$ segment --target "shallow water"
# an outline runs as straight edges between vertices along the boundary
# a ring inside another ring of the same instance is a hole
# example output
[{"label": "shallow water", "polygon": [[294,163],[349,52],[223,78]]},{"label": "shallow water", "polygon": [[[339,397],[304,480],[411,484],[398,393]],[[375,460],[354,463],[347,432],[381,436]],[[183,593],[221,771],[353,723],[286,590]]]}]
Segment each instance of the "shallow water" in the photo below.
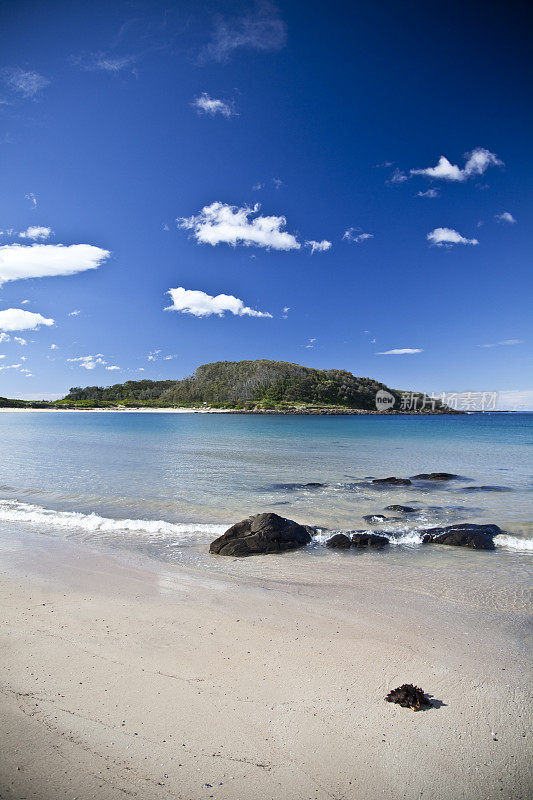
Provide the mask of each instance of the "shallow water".
[{"label": "shallow water", "polygon": [[[422,566],[440,576],[443,593],[460,579],[464,594],[480,595],[480,583],[506,604],[523,610],[533,539],[533,478],[532,474],[533,414],[498,414],[422,417],[376,416],[314,417],[120,413],[100,414],[82,412],[74,414],[0,414],[0,527],[14,531],[18,528],[144,552],[159,559],[261,577],[272,572],[273,562],[267,558],[249,559],[245,568],[233,559],[212,558],[207,552],[209,542],[232,523],[252,513],[271,511],[323,529],[306,550],[277,558],[276,567],[286,577],[311,582],[322,578],[348,580],[356,563],[397,565],[399,581],[415,580]],[[419,529],[438,524],[484,521],[498,524],[506,533],[495,539],[496,553],[466,552],[460,549],[420,545]],[[358,529],[387,530],[393,546],[380,553],[331,552],[323,546],[331,531]],[[431,471],[458,473],[462,478],[445,482],[416,481],[408,487],[376,487],[371,484],[372,477],[408,476]],[[377,512],[396,519],[376,524],[364,523],[362,516]],[[417,513],[405,514],[383,510],[392,503],[414,506]],[[324,485],[306,488],[306,482]]]}]

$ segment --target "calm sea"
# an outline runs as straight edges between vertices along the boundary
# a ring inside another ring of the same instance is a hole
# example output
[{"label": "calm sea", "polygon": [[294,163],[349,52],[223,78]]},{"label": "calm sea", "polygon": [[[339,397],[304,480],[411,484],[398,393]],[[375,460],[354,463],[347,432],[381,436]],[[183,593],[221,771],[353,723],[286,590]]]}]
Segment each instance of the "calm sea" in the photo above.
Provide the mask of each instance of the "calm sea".
[{"label": "calm sea", "polygon": [[[306,550],[277,558],[318,579],[325,559],[330,567],[361,557],[361,553],[327,551],[323,543],[332,531],[362,529],[387,530],[393,548],[363,556],[407,568],[439,565],[465,570],[483,570],[498,583],[522,579],[533,548],[533,414],[494,414],[455,416],[363,416],[331,417],[206,414],[92,413],[0,413],[0,526],[5,536],[24,530],[142,552],[158,559],[216,569],[238,569],[233,559],[212,558],[208,553],[209,542],[230,524],[255,512],[270,511],[325,529]],[[495,553],[466,552],[460,548],[421,546],[418,530],[432,525],[484,521],[496,523],[504,530]],[[462,478],[445,483],[419,482],[407,487],[378,489],[370,484],[371,477],[405,476],[434,471],[456,472]],[[416,507],[416,514],[403,515],[383,510],[392,502]],[[372,512],[399,518],[368,526],[361,517]],[[258,558],[255,570],[273,569],[270,558]]]}]

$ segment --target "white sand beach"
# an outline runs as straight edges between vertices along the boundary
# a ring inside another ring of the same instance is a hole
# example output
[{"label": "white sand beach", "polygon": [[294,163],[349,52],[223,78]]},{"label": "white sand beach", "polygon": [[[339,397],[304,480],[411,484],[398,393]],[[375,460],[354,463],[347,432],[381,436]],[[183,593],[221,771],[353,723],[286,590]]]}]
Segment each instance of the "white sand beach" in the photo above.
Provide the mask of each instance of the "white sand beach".
[{"label": "white sand beach", "polygon": [[[48,537],[19,533],[2,541],[1,596],[3,622],[0,647],[2,723],[0,730],[0,796],[5,800],[157,798],[217,798],[228,800],[329,800],[333,798],[467,800],[528,798],[531,785],[527,746],[532,724],[527,709],[527,664],[511,616],[500,622],[487,612],[418,593],[413,587],[375,590],[375,581],[362,566],[354,567],[353,591],[348,595],[339,589],[276,581],[276,556],[263,557],[272,579],[260,583],[145,561],[125,562],[110,553]],[[435,698],[435,707],[418,713],[383,702],[388,690],[404,682],[414,682]]]}]

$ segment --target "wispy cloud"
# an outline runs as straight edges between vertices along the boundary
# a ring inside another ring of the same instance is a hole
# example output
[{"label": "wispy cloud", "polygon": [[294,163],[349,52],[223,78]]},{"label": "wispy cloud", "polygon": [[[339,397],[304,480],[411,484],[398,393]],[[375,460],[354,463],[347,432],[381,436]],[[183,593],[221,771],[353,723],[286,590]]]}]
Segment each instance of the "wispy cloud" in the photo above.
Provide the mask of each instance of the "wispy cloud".
[{"label": "wispy cloud", "polygon": [[423,352],[423,350],[418,348],[405,348],[401,349],[393,349],[376,353],[376,354],[381,355],[410,355],[417,354]]},{"label": "wispy cloud", "polygon": [[105,367],[105,369],[112,371],[121,369],[116,365],[110,365],[109,366],[102,353],[99,354],[75,357],[66,359],[67,362],[76,363],[81,367],[87,370],[92,370],[98,367]]},{"label": "wispy cloud", "polygon": [[355,227],[349,227],[344,233],[342,237],[343,240],[346,240],[357,244],[370,239],[375,238],[373,234],[362,232],[361,228]]},{"label": "wispy cloud", "polygon": [[31,192],[30,192],[25,195],[25,199],[28,200],[32,208],[36,208],[38,204],[38,199],[35,193]]},{"label": "wispy cloud", "polygon": [[311,339],[308,339],[306,345],[305,343],[305,348],[308,349],[314,349],[315,345],[316,345],[317,339],[315,338],[310,338]]},{"label": "wispy cloud", "polygon": [[68,313],[68,316],[76,316],[80,314],[81,312],[81,311],[77,309]]},{"label": "wispy cloud", "polygon": [[309,240],[304,243],[310,250],[311,255],[318,252],[325,252],[331,249],[332,245],[330,241],[326,240],[318,241],[313,240]]},{"label": "wispy cloud", "polygon": [[421,198],[436,198],[440,195],[439,194],[438,190],[431,188],[426,191],[421,191],[417,192],[415,196]]},{"label": "wispy cloud", "polygon": [[510,212],[503,212],[495,215],[495,219],[499,222],[503,222],[516,225],[517,221]]},{"label": "wispy cloud", "polygon": [[[9,308],[0,311],[0,331],[9,332],[27,330],[37,330],[41,325],[50,326],[54,325],[54,320],[50,318],[46,318],[38,313],[30,312],[22,309]],[[8,339],[3,340],[8,342]]]},{"label": "wispy cloud", "polygon": [[45,240],[49,238],[54,233],[50,227],[40,226],[29,226],[26,230],[19,233],[19,238],[25,238],[35,240]]},{"label": "wispy cloud", "polygon": [[509,340],[504,340],[494,343],[478,345],[481,347],[486,348],[490,348],[502,346],[509,346],[521,344],[525,342],[520,339],[507,339]]},{"label": "wispy cloud", "polygon": [[206,243],[214,246],[221,243],[225,243],[234,246],[238,244],[283,250],[300,249],[301,246],[294,235],[282,230],[286,225],[286,220],[284,216],[258,216],[260,205],[256,204],[253,208],[247,206],[239,207],[219,202],[215,202],[203,208],[199,213],[188,218],[177,218],[177,224],[181,228],[192,230],[194,238],[200,243]]},{"label": "wispy cloud", "polygon": [[31,245],[11,244],[0,246],[0,284],[10,281],[31,278],[70,275],[90,269],[96,269],[110,256],[110,252],[101,248],[86,244],[73,245],[65,246],[61,244],[54,245],[36,244]]},{"label": "wispy cloud", "polygon": [[7,68],[2,71],[3,82],[13,91],[19,94],[26,99],[34,98],[38,95],[50,84],[50,80],[44,76],[34,71],[29,71],[18,68]]},{"label": "wispy cloud", "polygon": [[271,179],[274,186],[277,190],[281,189],[285,184],[283,180],[278,177],[275,177]]},{"label": "wispy cloud", "polygon": [[51,344],[50,347],[51,350],[55,350],[58,349],[58,345],[56,344]]},{"label": "wispy cloud", "polygon": [[282,317],[283,319],[287,319],[288,318],[288,314],[291,309],[290,307],[286,306],[282,309]]},{"label": "wispy cloud", "polygon": [[274,3],[269,0],[255,0],[252,7],[242,15],[231,18],[216,16],[215,27],[211,40],[203,49],[200,54],[200,61],[207,61],[212,60],[220,62],[226,62],[235,51],[246,49],[266,52],[279,50],[286,45],[286,25],[279,15],[278,10]]},{"label": "wispy cloud", "polygon": [[397,184],[403,183],[408,180],[408,176],[400,169],[396,168],[386,183]]},{"label": "wispy cloud", "polygon": [[220,99],[215,98],[211,98],[208,94],[204,92],[193,101],[192,105],[195,107],[199,114],[206,114],[212,116],[219,114],[228,119],[236,114],[233,103],[229,103]]},{"label": "wispy cloud", "polygon": [[199,317],[206,317],[212,315],[224,316],[227,311],[236,316],[246,316],[266,318],[273,318],[270,313],[258,311],[244,305],[243,301],[231,295],[220,294],[216,296],[211,296],[201,290],[188,290],[180,287],[167,291],[173,303],[164,310],[169,311],[175,311]]},{"label": "wispy cloud", "polygon": [[453,164],[444,156],[441,156],[436,166],[427,168],[410,170],[410,175],[416,175],[453,182],[463,182],[472,177],[483,175],[489,166],[503,166],[503,163],[495,154],[484,148],[476,148],[472,151],[465,154],[465,164],[463,168]]},{"label": "wispy cloud", "polygon": [[70,58],[71,63],[86,71],[102,71],[116,76],[125,70],[136,75],[134,67],[137,57],[132,55],[117,55],[112,53],[100,52],[84,52]]},{"label": "wispy cloud", "polygon": [[427,234],[426,239],[433,245],[440,247],[450,247],[457,244],[468,245],[478,245],[478,240],[474,238],[470,239],[463,236],[453,229],[447,228],[435,228],[434,230]]},{"label": "wispy cloud", "polygon": [[[12,340],[21,346],[26,346],[27,344],[27,340],[21,337],[15,336],[14,336]],[[26,361],[26,357],[23,356],[22,359]]]}]

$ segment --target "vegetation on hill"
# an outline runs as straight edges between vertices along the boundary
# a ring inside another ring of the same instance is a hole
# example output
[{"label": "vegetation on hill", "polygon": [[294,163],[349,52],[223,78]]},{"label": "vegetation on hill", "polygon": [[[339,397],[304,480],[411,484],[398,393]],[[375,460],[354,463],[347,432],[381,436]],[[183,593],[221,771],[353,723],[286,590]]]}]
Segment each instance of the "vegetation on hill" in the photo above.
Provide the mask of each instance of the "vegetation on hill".
[{"label": "vegetation on hill", "polygon": [[396,399],[395,408],[400,409],[401,393],[369,378],[356,377],[346,370],[320,370],[286,362],[257,360],[236,362],[218,362],[200,366],[193,375],[180,381],[132,381],[107,387],[74,387],[57,405],[67,405],[99,407],[122,405],[129,406],[198,406],[204,404],[214,407],[245,409],[280,409],[305,406],[375,410],[375,395],[379,389],[389,391]]}]

